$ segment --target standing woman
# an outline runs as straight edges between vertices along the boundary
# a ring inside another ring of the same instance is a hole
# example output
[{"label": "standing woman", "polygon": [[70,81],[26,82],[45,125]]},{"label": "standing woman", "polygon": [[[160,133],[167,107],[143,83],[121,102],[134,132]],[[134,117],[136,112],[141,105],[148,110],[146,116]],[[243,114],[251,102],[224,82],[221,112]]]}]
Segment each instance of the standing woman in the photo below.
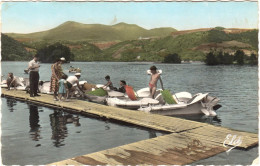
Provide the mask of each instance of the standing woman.
[{"label": "standing woman", "polygon": [[61,78],[63,74],[62,68],[61,64],[65,61],[65,58],[61,57],[63,58],[58,59],[51,67],[52,73],[50,85],[50,92],[54,92],[54,100],[57,101],[58,101],[57,95],[59,87],[59,81]]}]

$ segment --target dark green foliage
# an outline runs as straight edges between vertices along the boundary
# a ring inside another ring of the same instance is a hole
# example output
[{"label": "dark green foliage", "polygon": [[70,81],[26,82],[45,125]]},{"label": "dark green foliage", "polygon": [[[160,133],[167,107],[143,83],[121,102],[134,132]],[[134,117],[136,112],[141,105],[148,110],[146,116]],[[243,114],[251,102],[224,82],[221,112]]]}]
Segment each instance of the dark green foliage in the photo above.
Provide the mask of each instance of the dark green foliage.
[{"label": "dark green foliage", "polygon": [[224,62],[224,56],[222,51],[219,51],[217,54],[217,58],[218,64],[223,64]]},{"label": "dark green foliage", "polygon": [[231,55],[228,53],[224,53],[223,60],[223,62],[221,62],[225,65],[228,65],[233,64],[233,58],[234,60],[233,55]]},{"label": "dark green foliage", "polygon": [[101,58],[103,59],[104,57],[100,57],[101,52],[102,52],[99,48],[94,45],[87,42],[79,42],[73,43],[71,42],[67,44],[72,46],[76,45],[80,47],[78,48],[71,48],[71,52],[73,53],[74,57],[74,61],[99,61],[100,59]]},{"label": "dark green foliage", "polygon": [[213,29],[218,30],[224,30],[226,28],[222,27],[216,27]]},{"label": "dark green foliage", "polygon": [[205,63],[208,65],[218,65],[219,63],[217,58],[215,54],[211,51],[212,52],[209,52],[206,56]]},{"label": "dark green foliage", "polygon": [[252,53],[249,59],[249,64],[252,65],[257,65],[258,63],[258,56],[257,58],[256,54]]},{"label": "dark green foliage", "polygon": [[206,59],[205,61],[206,65],[222,65],[220,64],[227,65],[233,64],[235,63],[239,65],[249,64],[252,65],[256,65],[258,64],[258,60],[257,55],[256,55],[252,53],[250,57],[245,55],[245,53],[241,50],[237,50],[235,54],[236,55],[230,55],[229,53],[225,53],[223,54],[222,50],[221,52],[211,51],[207,54]]},{"label": "dark green foliage", "polygon": [[3,61],[21,61],[30,60],[32,58],[32,54],[26,51],[26,50],[22,44],[15,40],[11,38],[6,35],[2,34],[1,39],[2,50],[1,51],[1,56]]},{"label": "dark green foliage", "polygon": [[221,30],[213,29],[209,31],[208,40],[210,42],[214,42],[219,43],[223,41],[227,41],[231,40],[230,36],[223,31]]},{"label": "dark green foliage", "polygon": [[174,53],[175,54],[170,54],[165,57],[163,63],[181,63],[181,59],[178,54]]},{"label": "dark green foliage", "polygon": [[74,57],[69,48],[70,47],[65,46],[60,43],[57,43],[50,45],[43,48],[37,51],[37,55],[39,56],[39,60],[43,63],[53,63],[58,59],[62,57],[64,57],[68,63],[69,62],[75,59],[74,58]]},{"label": "dark green foliage", "polygon": [[230,38],[233,40],[235,40],[249,44],[253,47],[253,49],[258,51],[258,30],[250,30],[252,31],[248,31],[240,33],[229,34]]},{"label": "dark green foliage", "polygon": [[245,53],[241,50],[238,50],[235,52],[234,59],[238,65],[243,65],[244,63],[244,61],[246,57]]}]

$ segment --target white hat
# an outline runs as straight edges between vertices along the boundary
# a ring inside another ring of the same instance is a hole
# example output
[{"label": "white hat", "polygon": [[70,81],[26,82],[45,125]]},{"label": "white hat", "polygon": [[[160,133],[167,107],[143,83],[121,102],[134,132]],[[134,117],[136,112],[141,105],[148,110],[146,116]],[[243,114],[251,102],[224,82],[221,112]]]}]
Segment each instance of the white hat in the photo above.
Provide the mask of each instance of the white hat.
[{"label": "white hat", "polygon": [[65,58],[63,57],[59,59],[62,61],[65,61]]},{"label": "white hat", "polygon": [[80,73],[75,73],[75,76],[80,76],[82,74]]}]

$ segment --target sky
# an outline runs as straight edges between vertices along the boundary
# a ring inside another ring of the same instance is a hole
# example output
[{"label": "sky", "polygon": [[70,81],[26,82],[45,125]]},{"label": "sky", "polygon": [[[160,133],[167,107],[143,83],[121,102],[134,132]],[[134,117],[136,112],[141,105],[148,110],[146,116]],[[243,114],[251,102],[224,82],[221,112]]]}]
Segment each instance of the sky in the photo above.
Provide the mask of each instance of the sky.
[{"label": "sky", "polygon": [[257,2],[4,2],[2,5],[2,15],[1,19],[2,23],[2,33],[31,33],[51,29],[67,21],[74,21],[86,24],[98,24],[113,25],[122,22],[130,24],[136,24],[144,28],[149,29],[163,27],[171,27],[180,30],[184,30],[202,28],[209,28],[219,26],[227,28],[258,28],[258,6]]}]

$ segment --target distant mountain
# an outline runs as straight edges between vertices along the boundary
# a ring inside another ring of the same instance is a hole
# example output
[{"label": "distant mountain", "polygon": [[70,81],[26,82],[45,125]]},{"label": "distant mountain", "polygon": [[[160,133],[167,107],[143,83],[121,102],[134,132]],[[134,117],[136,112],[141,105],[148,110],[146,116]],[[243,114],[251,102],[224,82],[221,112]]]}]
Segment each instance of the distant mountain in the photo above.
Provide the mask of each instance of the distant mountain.
[{"label": "distant mountain", "polygon": [[97,24],[82,24],[74,22],[67,22],[53,29],[47,31],[28,34],[8,34],[17,40],[29,49],[37,50],[47,45],[49,45],[60,40],[59,42],[69,47],[74,55],[74,61],[145,61],[162,62],[167,55],[176,53],[180,56],[182,60],[196,60],[203,61],[207,53],[211,51],[221,51],[233,54],[238,50],[243,50],[248,56],[252,53],[257,54],[258,50],[258,29],[227,29],[222,27],[198,29],[178,31],[172,28],[159,28],[148,30],[133,24],[120,23],[112,26]]},{"label": "distant mountain", "polygon": [[62,24],[55,28],[45,31],[27,34],[23,34],[7,33],[7,35],[19,41],[39,41],[43,40],[48,41],[60,40],[73,41],[117,41],[134,40],[139,38],[156,37],[164,37],[171,34],[177,30],[173,28],[157,28],[149,30],[143,28],[137,25],[133,24],[120,23],[115,25],[90,24],[85,24],[69,21]]}]

